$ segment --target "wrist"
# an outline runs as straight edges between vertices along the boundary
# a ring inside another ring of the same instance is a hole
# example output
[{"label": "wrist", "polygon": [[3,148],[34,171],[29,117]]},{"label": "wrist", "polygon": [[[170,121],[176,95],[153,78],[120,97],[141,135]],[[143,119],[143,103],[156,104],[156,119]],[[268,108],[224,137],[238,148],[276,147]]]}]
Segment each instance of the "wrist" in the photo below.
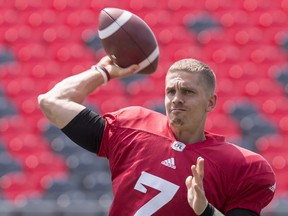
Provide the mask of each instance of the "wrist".
[{"label": "wrist", "polygon": [[106,85],[111,78],[110,74],[105,67],[102,66],[98,64],[96,65],[94,65],[90,68],[93,70],[95,70],[100,73],[103,78],[104,82],[103,85]]},{"label": "wrist", "polygon": [[215,208],[209,203],[208,203],[204,211],[199,215],[197,216],[213,216],[214,214]]}]

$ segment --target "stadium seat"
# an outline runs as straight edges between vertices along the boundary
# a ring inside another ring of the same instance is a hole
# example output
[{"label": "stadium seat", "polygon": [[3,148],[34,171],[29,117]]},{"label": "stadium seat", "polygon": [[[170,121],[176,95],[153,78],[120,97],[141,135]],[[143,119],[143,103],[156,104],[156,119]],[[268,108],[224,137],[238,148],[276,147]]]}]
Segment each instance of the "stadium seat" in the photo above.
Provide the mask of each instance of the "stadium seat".
[{"label": "stadium seat", "polygon": [[62,135],[53,139],[49,142],[51,148],[55,153],[60,154],[65,158],[70,156],[71,155],[79,154],[77,153],[84,150],[69,139],[69,138],[62,134]]},{"label": "stadium seat", "polygon": [[288,107],[288,103],[285,97],[279,96],[274,96],[273,98],[271,97],[268,98],[263,100],[259,100],[259,104],[261,108],[263,114],[273,121],[274,122],[279,126],[280,126],[280,120],[286,116]]},{"label": "stadium seat", "polygon": [[281,47],[283,50],[284,51],[287,53],[288,53],[288,38],[287,33],[282,39],[280,42]]},{"label": "stadium seat", "polygon": [[277,134],[273,134],[275,135],[272,135],[261,137],[257,140],[256,145],[259,151],[264,154],[267,153],[282,153],[287,151],[288,149],[287,140],[288,142],[288,135],[284,136]]},{"label": "stadium seat", "polygon": [[243,119],[244,117],[252,115],[251,116],[259,115],[257,114],[259,113],[257,108],[254,104],[249,101],[238,101],[240,102],[236,102],[233,106],[230,107],[230,111],[229,111],[231,115],[239,121]]},{"label": "stadium seat", "polygon": [[262,136],[266,134],[272,134],[277,132],[275,125],[271,124],[268,120],[258,115],[259,116],[250,116],[252,115],[245,117],[241,120],[240,125],[241,128],[244,133],[254,134],[258,137]]},{"label": "stadium seat", "polygon": [[214,19],[211,15],[207,14],[201,14],[203,15],[195,16],[191,17],[189,21],[188,19],[186,25],[188,29],[189,29],[197,34],[198,34],[205,30],[212,28],[221,28],[221,27],[218,22],[218,21]]},{"label": "stadium seat", "polygon": [[77,153],[79,154],[74,154],[67,157],[66,160],[67,168],[68,166],[70,174],[86,175],[96,170],[108,171],[107,163],[106,159],[97,158],[95,154],[87,151],[88,150],[83,150],[80,152]]},{"label": "stadium seat", "polygon": [[4,151],[1,151],[0,154],[0,167],[1,167],[0,171],[0,175],[1,177],[8,173],[15,172],[21,172],[22,170],[22,168],[20,164],[17,160],[13,159],[9,153]]},{"label": "stadium seat", "polygon": [[58,137],[59,136],[63,135],[60,129],[54,125],[50,123],[48,123],[42,128],[43,136],[47,139],[51,141]]},{"label": "stadium seat", "polygon": [[7,147],[12,154],[13,152],[13,155],[17,155],[22,158],[21,155],[25,158],[27,156],[31,154],[35,154],[43,152],[48,151],[48,146],[42,137],[35,135],[34,133],[25,131],[16,135],[12,134],[7,143]]},{"label": "stadium seat", "polygon": [[6,117],[8,116],[17,114],[17,112],[16,108],[8,99],[4,94],[2,90],[0,88],[0,118]]},{"label": "stadium seat", "polygon": [[224,114],[217,113],[213,111],[209,114],[206,125],[206,130],[208,130],[210,132],[217,134],[224,134],[230,142],[231,141],[238,141],[238,140],[240,137],[241,131],[239,125],[237,121],[231,117]]},{"label": "stadium seat", "polygon": [[243,79],[237,83],[242,86],[241,87],[243,90],[242,95],[246,97],[256,97],[257,100],[257,97],[261,98],[270,96],[271,97],[280,96],[278,95],[283,95],[283,90],[280,85],[276,85],[278,84],[274,81],[270,79],[266,78],[263,78],[258,80],[252,79]]},{"label": "stadium seat", "polygon": [[43,152],[36,154],[32,154],[26,157],[24,161],[24,166],[23,168],[26,173],[30,175],[33,175],[41,180],[42,179],[49,176],[53,178],[64,176],[66,175],[67,169],[66,165],[63,158],[60,156],[53,154],[49,152]]},{"label": "stadium seat", "polygon": [[241,130],[241,135],[243,136],[243,140],[241,141],[241,145],[246,147],[254,151],[258,151],[255,145],[256,140],[261,137],[266,135],[270,135],[278,132],[277,129],[277,125],[268,119],[262,116],[259,111],[258,107],[251,103],[247,101],[242,101],[237,104],[237,103],[233,106],[230,107],[230,111],[229,111],[232,116],[239,121],[239,125]]},{"label": "stadium seat", "polygon": [[[67,178],[63,179],[55,179],[51,181],[50,182],[46,187],[45,190],[43,197],[46,200],[57,200],[58,198],[62,199],[61,198],[60,196],[66,193],[73,191],[75,192],[78,191],[78,187],[76,183],[77,182],[70,181],[69,182]],[[83,198],[82,196],[81,198]]]},{"label": "stadium seat", "polygon": [[107,207],[100,202],[96,201],[86,200],[77,200],[73,201],[72,199],[72,201],[67,204],[69,205],[63,206],[59,205],[60,209],[61,215],[66,216],[76,216],[80,215],[87,216],[96,216],[94,215],[100,216],[104,216],[108,215],[108,211]]},{"label": "stadium seat", "polygon": [[102,45],[100,39],[96,33],[97,32],[89,32],[91,33],[87,33],[83,35],[83,40],[86,45],[92,50],[96,52],[102,49]]},{"label": "stadium seat", "polygon": [[21,102],[30,97],[34,96],[36,102],[36,98],[34,95],[36,91],[37,94],[37,90],[35,88],[37,84],[36,84],[34,80],[28,77],[16,77],[13,79],[5,81],[6,87],[5,85],[6,95],[11,98],[9,99],[12,101],[16,104],[21,104]]},{"label": "stadium seat", "polygon": [[279,122],[278,125],[279,128],[282,133],[286,134],[288,130],[288,117],[286,116],[282,117],[281,117]]},{"label": "stadium seat", "polygon": [[284,68],[279,69],[276,74],[276,77],[275,77],[278,82],[283,86],[283,90],[287,95],[288,91],[288,67],[284,67]]},{"label": "stadium seat", "polygon": [[111,183],[111,176],[109,172],[105,171],[96,170],[88,173],[87,174],[82,176],[78,181],[79,189],[80,189],[87,194],[87,198],[90,199],[96,199],[104,195],[110,193],[108,192],[112,190]]},{"label": "stadium seat", "polygon": [[0,65],[6,63],[14,62],[15,61],[15,57],[12,50],[11,50],[7,48],[0,47]]},{"label": "stadium seat", "polygon": [[7,174],[1,178],[0,185],[4,198],[8,200],[13,200],[24,201],[31,198],[37,198],[41,197],[41,196],[43,189],[37,181],[29,176],[21,172],[17,172],[15,173],[11,173]]},{"label": "stadium seat", "polygon": [[14,209],[15,211],[20,212],[21,212],[21,216],[40,216],[38,215],[45,216],[51,216],[56,215],[58,214],[57,209],[55,206],[55,203],[51,202],[43,201],[40,199],[32,199],[28,201],[30,202],[23,203],[22,206],[19,206],[16,211],[15,206]]},{"label": "stadium seat", "polygon": [[281,194],[278,199],[269,206],[269,210],[268,208],[266,214],[268,216],[270,215],[277,216],[285,216],[287,214],[288,210],[287,201],[288,203],[288,198],[287,194]]}]

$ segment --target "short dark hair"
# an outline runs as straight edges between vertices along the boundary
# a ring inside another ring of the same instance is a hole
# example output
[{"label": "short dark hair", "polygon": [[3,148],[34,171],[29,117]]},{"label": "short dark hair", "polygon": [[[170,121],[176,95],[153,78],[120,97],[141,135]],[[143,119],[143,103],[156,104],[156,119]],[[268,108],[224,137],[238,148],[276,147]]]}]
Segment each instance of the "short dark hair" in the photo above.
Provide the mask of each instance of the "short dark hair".
[{"label": "short dark hair", "polygon": [[198,60],[190,58],[186,58],[188,59],[184,59],[177,61],[171,65],[169,69],[168,68],[168,73],[183,71],[195,73],[199,73],[203,79],[205,83],[206,83],[208,88],[212,90],[212,92],[215,92],[216,86],[216,78],[215,74],[211,68],[209,66],[202,62]]}]

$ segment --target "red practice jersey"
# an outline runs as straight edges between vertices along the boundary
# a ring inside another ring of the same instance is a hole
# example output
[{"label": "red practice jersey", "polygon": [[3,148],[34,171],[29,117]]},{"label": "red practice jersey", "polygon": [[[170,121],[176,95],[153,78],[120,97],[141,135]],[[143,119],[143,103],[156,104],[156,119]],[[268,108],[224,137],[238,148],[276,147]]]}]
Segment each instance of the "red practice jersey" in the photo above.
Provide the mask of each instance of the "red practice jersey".
[{"label": "red practice jersey", "polygon": [[244,208],[259,213],[273,198],[275,186],[275,176],[270,166],[263,157],[250,151],[226,142],[224,137],[206,132],[206,140],[198,143],[190,144],[178,142],[170,129],[165,115],[140,107],[130,107],[104,115],[106,122],[99,155],[108,158],[112,176],[112,184],[114,199],[110,211],[110,216],[129,215],[145,216],[152,215],[166,216],[171,215],[191,216],[195,215],[187,200],[187,191],[185,183],[186,178],[191,175],[191,165],[195,164],[199,156],[205,159],[204,168],[204,188],[206,196],[209,202],[224,214],[234,208]]}]

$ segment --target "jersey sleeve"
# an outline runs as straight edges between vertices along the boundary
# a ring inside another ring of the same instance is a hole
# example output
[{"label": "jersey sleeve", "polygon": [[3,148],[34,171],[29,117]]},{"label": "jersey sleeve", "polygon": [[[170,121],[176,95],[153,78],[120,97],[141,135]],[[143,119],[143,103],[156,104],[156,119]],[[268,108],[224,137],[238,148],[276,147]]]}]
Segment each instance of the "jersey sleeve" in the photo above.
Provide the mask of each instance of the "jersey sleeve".
[{"label": "jersey sleeve", "polygon": [[239,182],[237,179],[233,179],[236,181],[231,185],[235,185],[231,189],[227,202],[225,212],[226,213],[232,209],[240,208],[241,209],[247,209],[252,211],[260,215],[261,210],[273,199],[275,188],[275,176],[273,171],[269,164],[265,160],[261,160],[261,162],[258,161],[246,167],[243,167],[243,172],[239,172],[238,176]]},{"label": "jersey sleeve", "polygon": [[105,125],[105,120],[97,113],[92,111],[87,108],[84,109],[68,123],[65,127],[60,130],[67,136],[75,143],[85,149],[91,152],[96,153],[99,151],[101,140]]},{"label": "jersey sleeve", "polygon": [[109,158],[109,151],[111,142],[116,142],[116,135],[118,123],[118,112],[112,112],[104,115],[103,117],[105,120],[105,127],[104,129],[102,138],[100,148],[98,152],[98,156]]}]

